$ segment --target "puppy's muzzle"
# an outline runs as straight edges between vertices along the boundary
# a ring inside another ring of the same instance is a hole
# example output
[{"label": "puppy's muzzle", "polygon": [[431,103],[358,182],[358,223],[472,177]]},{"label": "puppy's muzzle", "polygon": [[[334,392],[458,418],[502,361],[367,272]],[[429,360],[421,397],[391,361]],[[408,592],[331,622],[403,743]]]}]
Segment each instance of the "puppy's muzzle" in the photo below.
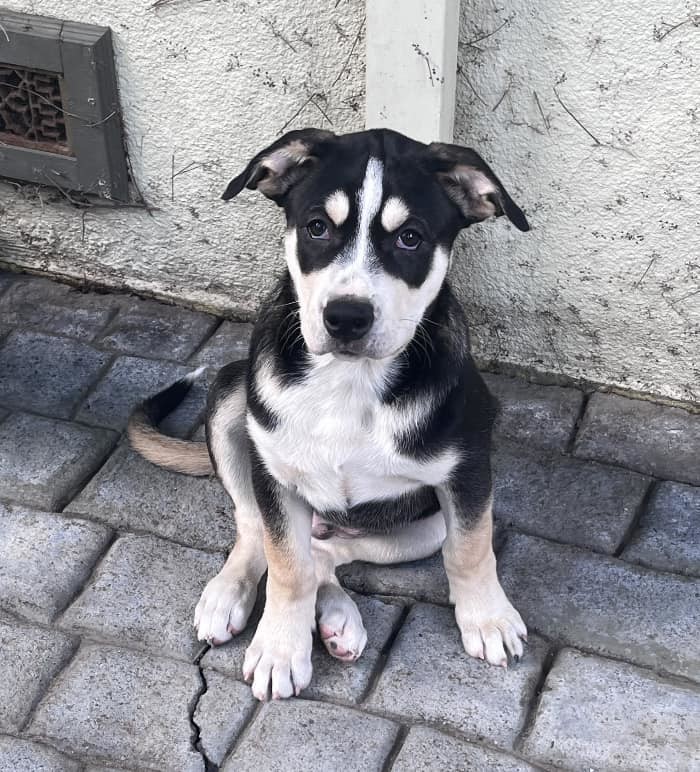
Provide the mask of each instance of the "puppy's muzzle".
[{"label": "puppy's muzzle", "polygon": [[345,343],[358,340],[367,334],[372,326],[374,319],[374,312],[372,304],[368,301],[351,297],[342,297],[330,301],[326,306],[323,313],[323,318],[325,327],[331,337]]}]

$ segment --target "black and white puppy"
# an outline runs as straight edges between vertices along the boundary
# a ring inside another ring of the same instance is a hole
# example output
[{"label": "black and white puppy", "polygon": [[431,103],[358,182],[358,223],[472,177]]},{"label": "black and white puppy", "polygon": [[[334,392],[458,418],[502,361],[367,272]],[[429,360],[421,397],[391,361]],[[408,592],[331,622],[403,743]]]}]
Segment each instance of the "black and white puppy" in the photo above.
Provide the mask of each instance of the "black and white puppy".
[{"label": "black and white puppy", "polygon": [[499,585],[492,545],[490,438],[495,406],[470,356],[467,324],[446,280],[453,243],[461,228],[502,213],[521,231],[529,230],[527,220],[489,167],[474,150],[446,144],[426,145],[385,129],[338,136],[323,130],[292,131],[258,154],[228,186],[222,198],[231,200],[245,188],[259,191],[285,209],[287,225],[285,244],[287,270],[254,327],[248,360],[227,365],[219,372],[208,399],[207,446],[167,439],[154,424],[183,397],[189,382],[181,382],[143,404],[129,423],[133,445],[154,463],[184,472],[206,474],[213,467],[235,504],[237,541],[222,571],[208,583],[194,613],[199,638],[219,645],[241,631],[248,621],[261,577],[268,570],[265,610],[245,657],[244,674],[258,699],[283,698],[300,692],[311,680],[312,632],[316,626],[331,656],[351,661],[361,655],[367,637],[357,606],[337,582],[335,567],[356,560],[387,563],[421,559],[442,548],[456,618],[467,654],[501,666],[522,654],[526,628]]}]

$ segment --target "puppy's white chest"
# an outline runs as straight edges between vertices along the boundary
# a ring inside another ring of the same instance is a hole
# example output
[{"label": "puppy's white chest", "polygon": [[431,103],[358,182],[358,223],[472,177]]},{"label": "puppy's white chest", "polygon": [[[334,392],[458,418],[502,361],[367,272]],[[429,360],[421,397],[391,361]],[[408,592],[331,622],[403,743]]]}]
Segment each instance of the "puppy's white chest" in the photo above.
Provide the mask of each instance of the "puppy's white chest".
[{"label": "puppy's white chest", "polygon": [[271,474],[283,485],[294,488],[318,511],[343,510],[369,500],[392,498],[426,484],[438,484],[444,474],[445,458],[436,466],[434,462],[421,462],[397,453],[394,434],[406,417],[396,415],[396,411],[382,403],[379,397],[381,382],[377,382],[377,372],[369,366],[363,371],[357,364],[333,361],[313,370],[303,383],[273,391],[271,382],[259,384],[265,404],[274,409],[279,418],[277,427],[269,433],[249,418],[249,430],[258,450]]}]

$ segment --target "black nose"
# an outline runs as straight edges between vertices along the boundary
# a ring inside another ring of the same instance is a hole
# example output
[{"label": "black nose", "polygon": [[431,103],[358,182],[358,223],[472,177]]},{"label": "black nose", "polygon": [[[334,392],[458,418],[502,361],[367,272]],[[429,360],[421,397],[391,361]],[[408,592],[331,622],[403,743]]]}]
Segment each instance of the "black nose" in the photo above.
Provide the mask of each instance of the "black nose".
[{"label": "black nose", "polygon": [[369,301],[350,298],[339,298],[328,302],[323,315],[325,327],[331,336],[342,341],[347,342],[359,339],[365,335],[371,327],[374,320],[374,314],[372,305]]}]

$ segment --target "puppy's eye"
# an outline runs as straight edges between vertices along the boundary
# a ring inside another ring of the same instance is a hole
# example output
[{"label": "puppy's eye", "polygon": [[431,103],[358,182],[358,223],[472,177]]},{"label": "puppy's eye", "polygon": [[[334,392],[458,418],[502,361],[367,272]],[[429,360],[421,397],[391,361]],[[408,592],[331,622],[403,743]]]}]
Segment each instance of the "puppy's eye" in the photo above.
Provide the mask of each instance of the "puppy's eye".
[{"label": "puppy's eye", "polygon": [[329,232],[326,223],[320,219],[312,219],[306,226],[307,231],[311,238],[325,240],[329,239]]},{"label": "puppy's eye", "polygon": [[401,249],[410,250],[415,250],[419,247],[423,240],[419,233],[413,229],[406,229],[400,233],[396,241],[396,246]]}]

